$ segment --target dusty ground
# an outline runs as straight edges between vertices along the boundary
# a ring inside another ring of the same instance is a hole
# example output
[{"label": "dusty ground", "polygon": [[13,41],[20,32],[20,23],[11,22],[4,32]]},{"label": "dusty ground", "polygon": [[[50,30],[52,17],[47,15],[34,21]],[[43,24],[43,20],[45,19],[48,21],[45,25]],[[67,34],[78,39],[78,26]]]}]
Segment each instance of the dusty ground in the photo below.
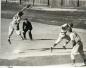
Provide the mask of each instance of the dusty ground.
[{"label": "dusty ground", "polygon": [[[62,43],[63,45],[64,41],[59,45],[55,48],[59,48],[58,49],[54,49],[53,52],[54,53],[51,53],[49,48],[53,45],[54,41],[57,39],[59,31],[59,26],[50,25],[44,24],[33,22],[32,21],[33,28],[33,32],[32,30],[34,40],[32,41],[29,40],[29,37],[28,40],[20,40],[20,38],[16,36],[15,32],[14,35],[12,37],[12,45],[9,45],[7,41],[8,26],[10,21],[12,20],[10,19],[2,19],[1,22],[2,20],[2,24],[1,31],[2,31],[1,35],[2,49],[0,55],[1,55],[0,58],[1,58],[0,65],[32,65],[30,66],[35,65],[52,65],[59,64],[70,63],[70,55],[71,47],[70,43],[67,47],[68,48],[67,50],[61,49],[62,47]],[[86,51],[86,43],[85,43],[86,41],[84,37],[86,37],[86,31],[82,29],[73,29],[78,32],[81,37],[83,42],[84,42],[84,51]],[[81,60],[80,57],[80,56],[76,58],[80,59],[76,61],[78,62],[82,62],[82,58]],[[66,58],[67,60],[66,62],[65,60]],[[60,61],[62,61],[63,59],[63,62]],[[28,36],[28,34],[26,35]],[[22,26],[22,23],[21,24]],[[37,62],[38,61],[40,62]]]},{"label": "dusty ground", "polygon": [[[1,16],[2,14],[1,25],[1,43],[2,41],[1,45],[0,58],[0,63],[1,67],[3,65],[17,65],[26,66],[31,65],[29,66],[40,65],[38,66],[43,65],[53,65],[69,63],[71,62],[70,59],[70,53],[71,47],[70,43],[67,47],[68,49],[66,50],[62,49],[62,44],[63,46],[64,41],[56,47],[58,49],[54,49],[52,54],[51,52],[50,54],[50,50],[49,48],[53,45],[54,41],[58,38],[58,35],[60,31],[59,30],[59,26],[57,25],[60,25],[66,22],[73,22],[75,27],[79,29],[75,29],[74,27],[74,31],[75,31],[81,36],[84,46],[84,50],[86,55],[86,22],[85,24],[86,13],[84,12],[62,12],[64,11],[60,12],[61,11],[55,12],[40,11],[38,10],[36,11],[32,10],[28,10],[23,13],[25,13],[24,17],[28,17],[31,22],[32,20],[33,30],[32,32],[34,40],[32,41],[29,40],[29,37],[28,40],[24,40],[24,41],[22,40],[18,37],[17,37],[15,33],[13,35],[11,39],[12,41],[12,45],[9,45],[7,41],[8,28],[9,24],[12,20],[12,16],[16,14],[16,13],[20,8],[18,10],[18,7],[14,7],[13,4],[8,4],[6,5],[2,4],[2,9]],[[80,60],[80,56],[78,57],[77,58],[77,62],[83,62],[81,58]],[[10,8],[9,5],[12,5]],[[64,60],[67,59],[66,61]],[[20,5],[19,7],[21,7]],[[28,36],[28,34],[26,35]],[[22,26],[22,23],[21,24]]]}]

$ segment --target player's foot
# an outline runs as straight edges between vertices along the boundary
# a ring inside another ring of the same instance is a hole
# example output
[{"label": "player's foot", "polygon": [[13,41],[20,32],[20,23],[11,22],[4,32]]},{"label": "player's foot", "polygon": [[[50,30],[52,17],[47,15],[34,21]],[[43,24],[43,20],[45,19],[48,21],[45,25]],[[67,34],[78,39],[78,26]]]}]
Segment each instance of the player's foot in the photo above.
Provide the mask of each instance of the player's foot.
[{"label": "player's foot", "polygon": [[34,40],[32,38],[29,40]]},{"label": "player's foot", "polygon": [[11,44],[11,42],[9,38],[8,39],[9,44]]},{"label": "player's foot", "polygon": [[84,64],[86,67],[86,60],[84,60]]},{"label": "player's foot", "polygon": [[23,36],[22,38],[21,36],[21,40],[24,40]]},{"label": "player's foot", "polygon": [[24,38],[24,40],[27,40],[27,38]]}]

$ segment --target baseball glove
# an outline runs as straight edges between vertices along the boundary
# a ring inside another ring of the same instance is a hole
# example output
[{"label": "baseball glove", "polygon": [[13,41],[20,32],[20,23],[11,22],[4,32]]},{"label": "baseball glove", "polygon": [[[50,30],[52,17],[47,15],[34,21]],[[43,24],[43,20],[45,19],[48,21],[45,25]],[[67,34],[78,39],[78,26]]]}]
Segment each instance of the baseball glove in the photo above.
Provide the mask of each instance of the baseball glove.
[{"label": "baseball glove", "polygon": [[31,4],[30,4],[25,7],[27,8],[31,7]]}]

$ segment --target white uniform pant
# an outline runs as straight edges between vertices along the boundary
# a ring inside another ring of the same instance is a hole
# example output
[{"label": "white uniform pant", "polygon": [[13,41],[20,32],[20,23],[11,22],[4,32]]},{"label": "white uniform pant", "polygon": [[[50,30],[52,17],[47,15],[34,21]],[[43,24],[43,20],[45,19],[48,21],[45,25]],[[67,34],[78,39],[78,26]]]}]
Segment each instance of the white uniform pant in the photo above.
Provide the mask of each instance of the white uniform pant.
[{"label": "white uniform pant", "polygon": [[20,35],[21,34],[20,30],[16,30],[16,26],[14,26],[10,25],[9,28],[8,36],[10,37],[13,33],[15,31],[17,35]]},{"label": "white uniform pant", "polygon": [[71,59],[74,60],[75,60],[75,56],[79,53],[82,57],[84,59],[86,59],[86,57],[83,50],[83,45],[81,41],[79,41],[73,48],[71,51]]}]

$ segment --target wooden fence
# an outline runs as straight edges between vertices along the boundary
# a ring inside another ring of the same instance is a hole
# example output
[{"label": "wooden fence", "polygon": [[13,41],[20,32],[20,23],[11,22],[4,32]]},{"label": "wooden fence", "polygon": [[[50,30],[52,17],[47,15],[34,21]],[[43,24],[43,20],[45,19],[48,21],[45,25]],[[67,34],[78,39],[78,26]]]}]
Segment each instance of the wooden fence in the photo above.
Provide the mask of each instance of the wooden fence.
[{"label": "wooden fence", "polygon": [[[13,2],[11,1],[15,2],[14,1],[21,3],[19,4],[28,3],[33,4],[35,7],[35,5],[39,5],[40,7],[40,5],[45,6],[49,6],[53,8],[64,7],[86,7],[86,0],[5,0],[6,2],[10,1]],[[2,1],[4,0],[0,0]]]}]

